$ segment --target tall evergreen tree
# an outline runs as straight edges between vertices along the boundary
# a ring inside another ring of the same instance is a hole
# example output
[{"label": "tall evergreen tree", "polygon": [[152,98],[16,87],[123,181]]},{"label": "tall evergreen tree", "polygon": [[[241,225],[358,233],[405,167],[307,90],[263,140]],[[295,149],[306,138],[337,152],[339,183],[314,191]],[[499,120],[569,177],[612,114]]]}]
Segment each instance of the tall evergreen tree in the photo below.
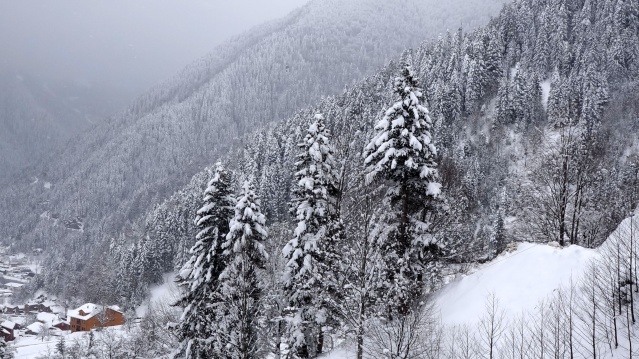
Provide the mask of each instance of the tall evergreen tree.
[{"label": "tall evergreen tree", "polygon": [[225,310],[224,316],[218,320],[221,330],[220,334],[217,338],[224,344],[225,354],[220,357],[243,359],[261,358],[263,347],[260,343],[259,329],[263,314],[261,309],[263,288],[261,279],[268,256],[264,244],[267,238],[267,233],[265,227],[265,217],[261,212],[259,199],[255,193],[254,187],[250,182],[246,181],[243,186],[235,208],[235,214],[229,225],[229,232],[223,245],[224,253],[229,263],[220,276],[221,285],[220,294]]},{"label": "tall evergreen tree", "polygon": [[321,339],[316,343],[314,338],[321,338],[321,328],[327,316],[326,303],[330,294],[335,288],[335,278],[337,258],[336,238],[339,234],[339,220],[336,206],[338,193],[337,182],[337,165],[333,157],[333,150],[322,114],[317,114],[302,142],[298,146],[301,152],[297,157],[294,188],[291,210],[297,221],[293,239],[288,242],[283,251],[287,262],[283,280],[288,304],[295,312],[289,324],[287,343],[293,355],[302,358],[311,357],[321,351]]},{"label": "tall evergreen tree", "polygon": [[404,313],[408,311],[412,302],[421,292],[424,269],[424,253],[436,246],[432,241],[432,236],[428,236],[429,220],[432,215],[434,200],[439,197],[441,188],[436,160],[437,151],[432,139],[432,123],[427,108],[421,105],[423,95],[409,65],[404,65],[401,76],[395,79],[394,88],[400,100],[387,110],[382,120],[377,123],[375,129],[379,131],[366,147],[364,153],[367,170],[366,180],[369,184],[376,179],[384,180],[389,186],[386,197],[392,210],[387,217],[389,229],[380,241],[381,248],[385,261],[385,279],[379,288],[388,302]]},{"label": "tall evergreen tree", "polygon": [[219,320],[223,313],[221,306],[219,276],[226,267],[227,261],[223,254],[222,245],[229,230],[229,221],[232,217],[235,200],[231,194],[230,175],[218,161],[214,175],[205,191],[204,203],[201,209],[197,211],[196,224],[201,230],[196,237],[196,242],[191,251],[192,257],[183,267],[177,279],[186,287],[186,294],[176,303],[185,307],[178,329],[178,334],[181,339],[181,346],[178,353],[188,358],[207,358],[216,357],[222,349],[219,333]]}]

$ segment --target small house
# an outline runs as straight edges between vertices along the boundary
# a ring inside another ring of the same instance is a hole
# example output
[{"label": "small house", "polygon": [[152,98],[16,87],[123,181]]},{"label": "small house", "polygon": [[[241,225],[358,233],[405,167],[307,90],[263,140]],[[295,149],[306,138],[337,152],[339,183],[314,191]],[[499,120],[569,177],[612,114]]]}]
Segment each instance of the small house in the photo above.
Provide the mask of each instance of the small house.
[{"label": "small house", "polygon": [[18,314],[18,307],[16,306],[10,305],[6,305],[5,310],[4,308],[4,313],[7,314]]},{"label": "small house", "polygon": [[26,327],[26,329],[25,334],[30,335],[37,335],[41,333],[44,326],[44,324],[39,322],[34,322]]},{"label": "small house", "polygon": [[74,310],[69,310],[67,317],[69,321],[71,332],[82,331],[89,331],[94,328],[121,325],[125,323],[124,315],[117,306],[104,306],[88,303]]},{"label": "small house", "polygon": [[21,327],[16,323],[11,321],[5,320],[4,322],[0,323],[0,335],[4,336],[5,341],[11,341],[15,339],[15,330],[19,329]]}]

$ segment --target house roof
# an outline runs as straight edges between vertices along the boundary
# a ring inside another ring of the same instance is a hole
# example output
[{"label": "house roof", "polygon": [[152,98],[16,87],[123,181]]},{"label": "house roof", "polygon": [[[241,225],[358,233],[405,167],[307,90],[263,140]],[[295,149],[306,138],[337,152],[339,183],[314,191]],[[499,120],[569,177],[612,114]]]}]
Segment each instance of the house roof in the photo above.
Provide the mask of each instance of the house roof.
[{"label": "house roof", "polygon": [[40,333],[40,330],[41,332],[43,326],[42,323],[36,322],[35,322],[26,327],[27,331],[28,330],[35,333]]},{"label": "house roof", "polygon": [[0,325],[2,327],[10,329],[14,329],[15,328],[17,324],[11,321],[5,320]]},{"label": "house roof", "polygon": [[115,305],[111,305],[113,306],[108,306],[108,308],[117,312],[118,312],[122,313],[122,309],[119,306]]},{"label": "house roof", "polygon": [[97,305],[92,303],[87,303],[76,309],[70,310],[68,312],[68,316],[84,320],[88,320],[102,311],[102,306]]},{"label": "house roof", "polygon": [[41,322],[44,323],[48,324],[50,326],[54,324],[56,322],[60,321],[57,315],[52,313],[41,312],[43,313],[37,313],[36,319]]},{"label": "house roof", "polygon": [[50,308],[53,313],[60,314],[65,314],[65,307],[60,305],[51,305]]}]

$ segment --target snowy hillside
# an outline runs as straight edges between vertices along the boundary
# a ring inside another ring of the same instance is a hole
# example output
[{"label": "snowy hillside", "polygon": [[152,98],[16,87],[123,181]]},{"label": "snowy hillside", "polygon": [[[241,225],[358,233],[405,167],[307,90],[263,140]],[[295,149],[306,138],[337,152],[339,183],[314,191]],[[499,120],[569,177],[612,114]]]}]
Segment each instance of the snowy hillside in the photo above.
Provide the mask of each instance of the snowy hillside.
[{"label": "snowy hillside", "polygon": [[122,102],[116,96],[105,89],[82,85],[69,81],[47,82],[29,75],[12,72],[0,73],[0,182],[14,177],[22,169],[38,163],[43,157],[66,143],[69,139],[90,127],[91,123],[114,112],[122,106]]},{"label": "snowy hillside", "polygon": [[[591,351],[592,345],[588,341],[587,321],[590,317],[585,314],[581,294],[588,282],[589,269],[595,264],[596,272],[604,274],[607,266],[614,265],[605,254],[612,248],[616,248],[619,243],[627,244],[639,238],[639,214],[623,221],[600,248],[592,249],[575,246],[560,248],[553,244],[520,243],[516,250],[503,253],[493,260],[473,269],[470,273],[447,284],[434,297],[434,312],[426,314],[435,316],[438,324],[433,332],[420,334],[421,341],[430,342],[434,336],[438,339],[437,347],[428,349],[429,353],[436,353],[445,358],[477,358],[486,356],[486,325],[488,316],[487,305],[493,292],[498,303],[495,312],[494,350],[497,358],[539,357],[534,353],[542,353],[541,357],[567,357],[571,349],[565,336],[574,336],[573,358],[593,358],[596,352],[598,358],[627,357],[631,349],[629,343],[636,339],[639,331],[633,324],[629,327],[631,335],[624,329],[625,313],[617,319],[619,344],[615,347],[612,336],[612,322],[601,321],[598,313],[595,328],[595,352]],[[353,343],[346,342],[320,358],[340,359],[355,358]],[[574,296],[569,304],[565,302],[558,308],[557,293],[563,291]],[[597,295],[594,299],[600,315],[606,315],[605,300]],[[565,317],[557,309],[573,314],[573,319]],[[468,349],[469,357],[462,353],[462,348]],[[636,349],[632,349],[633,357],[639,353]],[[540,349],[539,341],[543,342],[545,349]],[[537,315],[545,315],[544,320]],[[553,342],[560,336],[561,340]]]},{"label": "snowy hillside", "polygon": [[562,248],[545,244],[520,243],[515,251],[503,253],[491,261],[473,270],[473,272],[447,285],[436,295],[435,304],[443,323],[447,325],[459,325],[463,324],[476,325],[484,314],[486,298],[492,293],[499,299],[501,307],[509,317],[513,317],[525,311],[533,311],[540,301],[550,296],[558,287],[570,285],[571,281],[577,283],[593,259],[599,258],[598,251],[574,245]]},{"label": "snowy hillside", "polygon": [[[385,0],[314,1],[283,19],[257,28],[219,47],[209,56],[195,63],[179,75],[140,98],[127,112],[100,122],[82,138],[69,144],[62,153],[56,153],[51,160],[0,189],[0,238],[21,238],[20,245],[26,248],[43,238],[45,242],[37,245],[47,248],[73,248],[74,242],[106,246],[108,241],[166,197],[182,187],[193,175],[225,154],[231,145],[241,146],[246,133],[253,132],[271,122],[289,117],[299,109],[320,101],[322,97],[338,93],[354,82],[372,73],[400,52],[463,24],[476,26],[488,21],[489,17],[496,14],[504,1],[456,0],[443,7],[436,1],[402,1],[410,12],[387,12]],[[45,211],[54,212],[64,219],[83,217],[84,229],[83,234],[71,232],[40,216]],[[34,176],[51,183],[51,191],[30,185]],[[55,255],[58,261],[79,254],[64,251]]]}]

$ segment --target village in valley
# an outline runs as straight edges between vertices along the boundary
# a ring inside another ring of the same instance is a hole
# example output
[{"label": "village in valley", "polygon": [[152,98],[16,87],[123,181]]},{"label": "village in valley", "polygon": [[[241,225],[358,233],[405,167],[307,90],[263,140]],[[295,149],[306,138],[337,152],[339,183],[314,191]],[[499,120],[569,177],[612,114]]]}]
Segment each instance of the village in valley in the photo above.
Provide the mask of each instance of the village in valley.
[{"label": "village in valley", "polygon": [[39,270],[36,258],[41,254],[41,249],[35,249],[32,256],[28,256],[22,253],[9,255],[6,248],[0,248],[0,336],[18,353],[20,358],[36,358],[38,354],[52,349],[61,338],[77,332],[74,337],[79,337],[92,331],[107,327],[114,327],[124,325],[125,319],[122,310],[117,306],[100,305],[91,303],[86,303],[76,308],[54,296],[49,296],[45,293],[37,293],[35,297],[23,303],[19,303],[14,299],[19,291],[30,282]]}]

